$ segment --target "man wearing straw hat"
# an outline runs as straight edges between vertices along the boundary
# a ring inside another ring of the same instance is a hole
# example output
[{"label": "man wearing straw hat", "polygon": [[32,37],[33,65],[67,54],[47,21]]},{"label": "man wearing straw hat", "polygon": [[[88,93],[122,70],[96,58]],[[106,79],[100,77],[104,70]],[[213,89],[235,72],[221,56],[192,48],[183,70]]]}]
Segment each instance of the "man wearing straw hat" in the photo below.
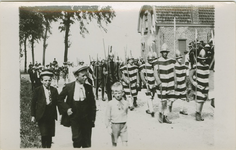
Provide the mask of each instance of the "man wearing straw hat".
[{"label": "man wearing straw hat", "polygon": [[162,50],[160,51],[162,56],[153,62],[154,68],[154,75],[159,88],[158,88],[157,92],[159,99],[161,99],[160,103],[159,114],[159,122],[162,123],[166,123],[171,124],[172,122],[168,119],[167,114],[171,112],[172,112],[172,105],[175,99],[174,88],[175,90],[175,81],[174,68],[175,60],[168,58],[168,54],[169,52],[168,47],[166,43],[165,42],[162,46]]},{"label": "man wearing straw hat", "polygon": [[[87,79],[89,66],[81,65],[83,66],[79,65],[74,69],[73,73],[76,79],[76,81],[70,83],[65,85],[62,90],[59,96],[59,110],[62,115],[61,124],[67,127],[71,126],[72,132],[73,147],[76,148],[86,148],[91,147],[91,141],[92,129],[95,125],[96,109],[96,105],[93,90],[91,85],[87,83]],[[67,102],[63,103],[65,98]]]},{"label": "man wearing straw hat", "polygon": [[50,148],[51,146],[52,141],[52,137],[55,136],[55,121],[57,118],[57,112],[56,107],[57,103],[58,93],[57,89],[51,86],[52,76],[53,78],[53,73],[49,70],[43,70],[40,75],[40,78],[43,85],[42,85],[38,87],[34,90],[33,97],[31,103],[31,116],[32,116],[31,120],[32,122],[36,122],[37,121],[41,136],[41,141],[43,149],[44,148]]},{"label": "man wearing straw hat", "polygon": [[189,77],[191,82],[194,86],[194,91],[195,89],[194,96],[196,103],[196,111],[195,118],[196,116],[196,121],[204,121],[201,114],[202,114],[202,112],[203,106],[208,97],[209,87],[209,75],[210,73],[208,64],[206,64],[206,51],[203,49],[202,48],[197,58],[197,62],[190,71]]}]

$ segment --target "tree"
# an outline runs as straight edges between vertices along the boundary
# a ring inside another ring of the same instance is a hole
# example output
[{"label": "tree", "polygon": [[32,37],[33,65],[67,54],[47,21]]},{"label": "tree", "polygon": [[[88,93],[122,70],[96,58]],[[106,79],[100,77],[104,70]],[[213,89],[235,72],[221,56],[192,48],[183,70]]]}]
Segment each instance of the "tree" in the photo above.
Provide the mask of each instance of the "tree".
[{"label": "tree", "polygon": [[34,64],[34,45],[35,41],[37,42],[42,38],[43,32],[44,29],[42,24],[43,22],[42,16],[36,11],[34,7],[20,7],[20,43],[24,43],[25,62],[25,73],[27,69],[27,57],[26,44],[27,40],[29,41],[31,45],[32,55],[32,64]]},{"label": "tree", "polygon": [[36,9],[42,16],[43,17],[43,21],[44,33],[42,39],[43,37],[43,53],[42,64],[45,65],[45,63],[46,49],[48,45],[46,41],[47,41],[48,37],[49,39],[48,33],[51,34],[52,34],[51,31],[51,24],[52,22],[56,22],[61,15],[61,12],[59,11],[53,11],[55,7],[56,6],[45,6],[47,7],[38,6],[40,7],[36,7]]},{"label": "tree", "polygon": [[[26,42],[29,36],[28,30],[29,24],[28,15],[29,15],[28,11],[21,7],[19,9],[19,16],[20,14],[19,19],[20,17],[19,24],[19,30],[20,46],[23,42],[24,48],[24,54],[25,58],[24,71],[26,74],[27,70],[27,55]],[[20,47],[21,49],[21,46]]]},{"label": "tree", "polygon": [[107,26],[108,23],[111,23],[112,19],[116,16],[114,11],[111,6],[100,7],[98,6],[80,6],[66,7],[68,6],[64,7],[63,6],[62,13],[63,14],[61,18],[62,22],[61,23],[60,22],[61,26],[59,26],[60,32],[66,31],[65,32],[65,41],[64,39],[65,45],[64,58],[64,62],[67,62],[68,58],[68,50],[71,44],[69,42],[70,30],[70,26],[75,23],[76,19],[79,23],[80,31],[80,35],[81,33],[82,37],[85,37],[85,34],[88,34],[89,32],[86,26],[90,22],[95,20],[97,23],[99,28],[102,28],[106,33],[107,31],[103,24],[104,22]]}]

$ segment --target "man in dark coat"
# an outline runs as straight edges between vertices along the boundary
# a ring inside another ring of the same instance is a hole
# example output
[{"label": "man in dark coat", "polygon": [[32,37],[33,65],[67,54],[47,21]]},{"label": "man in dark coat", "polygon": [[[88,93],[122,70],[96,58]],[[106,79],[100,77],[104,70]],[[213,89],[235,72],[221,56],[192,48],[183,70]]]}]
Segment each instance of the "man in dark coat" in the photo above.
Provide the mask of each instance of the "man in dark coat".
[{"label": "man in dark coat", "polygon": [[50,70],[44,70],[40,75],[41,81],[43,85],[40,86],[34,89],[33,96],[31,103],[31,121],[34,122],[38,122],[39,130],[40,130],[42,147],[45,148],[50,148],[51,146],[52,141],[52,137],[55,136],[55,120],[57,120],[57,112],[56,107],[57,103],[58,93],[57,89],[51,86],[50,87],[51,83],[53,74]]},{"label": "man in dark coat", "polygon": [[[92,87],[87,81],[88,71],[89,66],[84,66],[78,65],[80,66],[76,67],[73,73],[76,79],[76,81],[70,83],[65,85],[62,90],[59,96],[59,110],[62,115],[61,124],[67,127],[71,126],[72,132],[73,147],[76,148],[86,148],[91,147],[91,143],[92,127],[96,126],[94,125],[96,114],[96,105]],[[66,98],[66,102],[64,104],[64,102],[65,97]]]},{"label": "man in dark coat", "polygon": [[34,81],[34,88],[36,88],[42,85],[40,77],[41,71],[40,66],[36,67],[33,75]]},{"label": "man in dark coat", "polygon": [[112,101],[112,94],[111,87],[114,83],[118,81],[118,73],[117,64],[118,63],[114,62],[114,55],[111,51],[109,54],[109,59],[107,64],[105,68],[104,66],[105,71],[107,75],[106,82],[106,90],[109,102],[111,99]]},{"label": "man in dark coat", "polygon": [[33,91],[34,87],[34,81],[35,83],[34,78],[34,66],[30,64],[29,66],[28,73],[30,78],[32,89]]},{"label": "man in dark coat", "polygon": [[96,100],[98,100],[98,91],[101,91],[102,93],[102,100],[104,100],[104,78],[103,71],[103,67],[99,59],[95,65],[94,70],[94,75],[96,76],[95,83],[95,87],[96,91],[95,89]]}]

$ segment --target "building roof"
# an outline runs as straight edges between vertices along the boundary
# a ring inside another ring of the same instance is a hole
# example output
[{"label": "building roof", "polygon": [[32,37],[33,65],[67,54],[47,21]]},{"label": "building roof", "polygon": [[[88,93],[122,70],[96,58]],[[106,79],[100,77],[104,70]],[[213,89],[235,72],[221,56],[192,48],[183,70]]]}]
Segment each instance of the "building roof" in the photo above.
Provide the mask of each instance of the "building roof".
[{"label": "building roof", "polygon": [[215,15],[215,10],[214,6],[208,6],[204,5],[206,6],[155,6],[156,14],[156,25],[159,26],[163,25],[164,24],[173,24],[174,22],[174,16],[176,19],[176,25],[180,24],[183,25],[214,25]]}]

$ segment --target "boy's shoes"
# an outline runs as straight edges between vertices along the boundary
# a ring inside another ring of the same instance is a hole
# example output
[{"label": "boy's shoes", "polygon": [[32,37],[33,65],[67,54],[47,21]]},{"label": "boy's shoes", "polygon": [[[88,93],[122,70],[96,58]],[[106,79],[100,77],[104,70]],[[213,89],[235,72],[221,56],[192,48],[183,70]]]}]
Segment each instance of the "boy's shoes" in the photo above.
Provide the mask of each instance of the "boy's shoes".
[{"label": "boy's shoes", "polygon": [[154,112],[150,112],[150,110],[146,110],[146,113],[151,115],[153,118],[155,115],[155,113]]},{"label": "boy's shoes", "polygon": [[196,114],[196,121],[204,121],[204,119],[202,118],[200,113],[198,112],[196,112],[195,116]]},{"label": "boy's shoes", "polygon": [[155,117],[155,113],[153,111],[151,114],[152,117]]},{"label": "boy's shoes", "polygon": [[135,103],[134,101],[133,106],[136,107],[138,106],[136,101]]},{"label": "boy's shoes", "polygon": [[134,108],[133,106],[129,106],[129,108],[131,111],[135,109]]},{"label": "boy's shoes", "polygon": [[188,113],[184,111],[180,111],[179,113],[183,115],[188,115]]},{"label": "boy's shoes", "polygon": [[159,113],[158,120],[160,123],[163,123],[163,114],[161,113]]},{"label": "boy's shoes", "polygon": [[165,116],[163,118],[163,122],[168,124],[172,124],[172,122],[167,118],[169,117]]}]

